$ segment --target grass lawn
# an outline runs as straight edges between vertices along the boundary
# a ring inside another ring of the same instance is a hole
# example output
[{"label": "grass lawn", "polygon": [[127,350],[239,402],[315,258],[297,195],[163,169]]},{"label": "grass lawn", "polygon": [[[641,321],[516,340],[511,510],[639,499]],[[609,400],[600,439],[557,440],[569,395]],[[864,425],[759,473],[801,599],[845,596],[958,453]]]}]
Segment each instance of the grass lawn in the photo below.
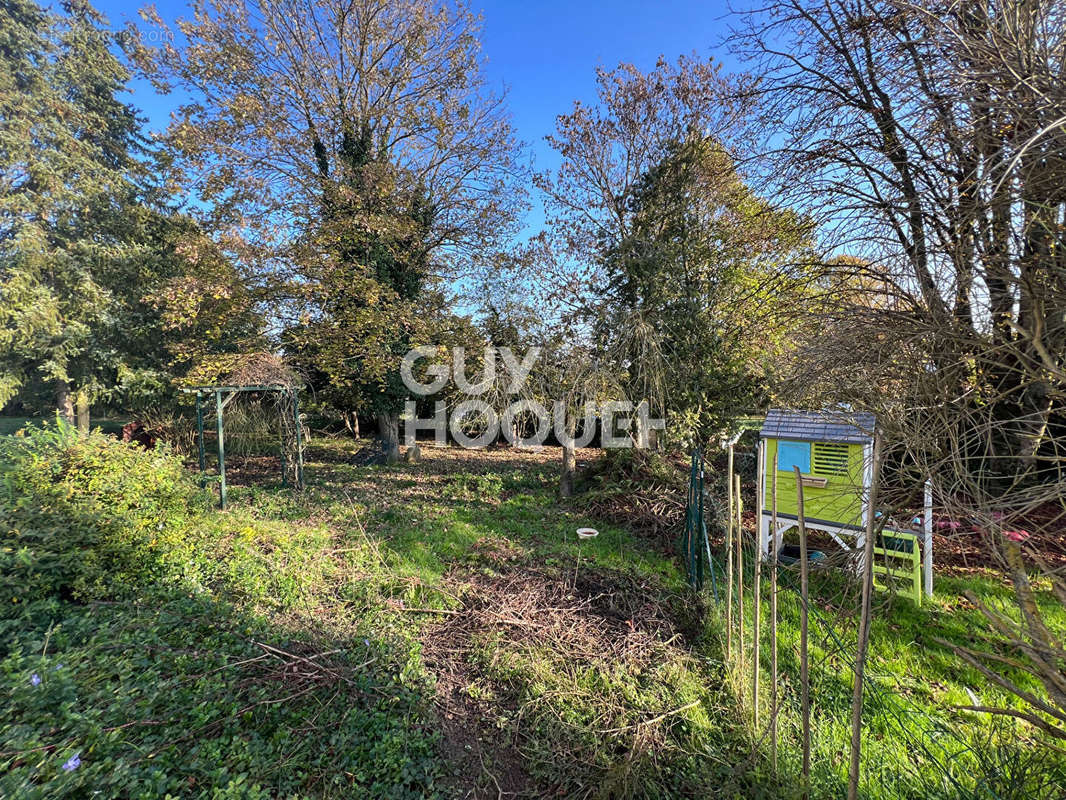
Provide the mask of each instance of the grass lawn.
[{"label": "grass lawn", "polygon": [[[962,594],[971,591],[991,608],[1014,617],[1012,595],[1005,585],[989,575],[938,576],[934,599],[918,608],[908,600],[875,594],[863,722],[863,789],[868,798],[939,797],[1033,798],[1062,796],[1066,786],[1066,757],[1037,744],[1049,744],[1030,725],[1015,720],[961,710],[965,705],[1022,708],[1021,704],[951,652],[950,643],[1004,652],[990,645],[989,624]],[[851,666],[856,647],[857,586],[846,583],[839,574],[811,573],[810,653],[812,720],[812,797],[843,797],[850,745]],[[788,748],[781,762],[785,771],[800,772],[799,661],[800,613],[798,573],[792,572],[781,575],[779,641],[779,660],[784,676],[780,686],[786,706],[781,718]],[[750,633],[746,669],[733,668],[729,681],[746,709],[751,709]],[[769,712],[769,656],[768,619],[763,620],[761,707],[764,723]],[[1061,628],[1066,616],[1049,591],[1041,600],[1047,618]],[[1019,686],[1041,695],[1039,684],[1030,676],[1014,669],[1007,673]],[[749,625],[753,610],[751,601],[746,603]],[[765,595],[762,613],[769,614]]]},{"label": "grass lawn", "polygon": [[[115,796],[376,797],[799,797],[798,607],[791,573],[782,575],[780,644],[782,713],[780,756],[773,770],[765,737],[751,730],[750,671],[724,663],[721,617],[709,591],[693,594],[673,554],[555,500],[556,453],[425,449],[422,465],[355,466],[352,442],[316,440],[307,452],[307,489],[299,494],[268,485],[230,488],[230,511],[216,513],[207,497],[185,530],[199,531],[167,567],[175,577],[156,596],[87,606],[59,600],[35,604],[0,628],[9,730],[0,740],[0,794],[7,796],[88,796],[93,788]],[[871,689],[865,716],[864,797],[1061,797],[1066,759],[1037,746],[1033,730],[1020,721],[953,710],[957,706],[1009,703],[1003,694],[934,640],[969,642],[987,632],[987,623],[960,594],[967,588],[1006,611],[1009,593],[990,576],[938,577],[936,599],[918,610],[905,599],[879,606],[872,632]],[[840,575],[822,574],[812,578],[813,798],[839,798],[845,788],[851,681],[845,655],[855,636]],[[762,721],[769,704],[769,643],[763,639]],[[591,523],[601,534],[578,545],[573,530]]]}]

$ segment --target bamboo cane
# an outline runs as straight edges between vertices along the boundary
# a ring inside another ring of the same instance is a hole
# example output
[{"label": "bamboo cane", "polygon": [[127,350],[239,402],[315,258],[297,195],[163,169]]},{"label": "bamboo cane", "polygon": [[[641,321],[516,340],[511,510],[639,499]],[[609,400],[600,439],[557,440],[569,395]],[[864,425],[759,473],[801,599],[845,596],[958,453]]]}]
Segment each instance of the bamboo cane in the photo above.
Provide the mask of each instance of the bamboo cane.
[{"label": "bamboo cane", "polygon": [[771,571],[771,670],[772,674],[771,693],[771,714],[770,721],[771,755],[772,769],[776,774],[777,764],[777,732],[778,696],[778,661],[777,618],[778,566],[779,550],[776,533],[777,529],[777,485],[778,457],[775,449],[771,482],[771,540],[773,544]]},{"label": "bamboo cane", "polygon": [[728,522],[727,527],[726,554],[725,558],[726,564],[727,601],[726,606],[726,654],[727,660],[731,659],[732,651],[732,632],[733,578],[733,553],[734,501],[734,494],[733,471],[734,455],[733,444],[728,449],[727,472]]},{"label": "bamboo cane", "polygon": [[797,510],[800,545],[801,597],[801,631],[800,652],[801,674],[801,715],[802,755],[803,799],[809,798],[810,761],[810,712],[809,689],[808,653],[808,560],[806,530],[805,526],[802,476],[799,466],[794,466],[798,505]]},{"label": "bamboo cane", "polygon": [[[753,718],[754,728],[758,730],[760,722],[760,692],[760,635],[761,613],[761,566],[763,558],[761,544],[757,538],[756,543],[753,590],[754,596],[753,627]],[[757,492],[756,523],[756,534],[761,529],[762,501],[762,490],[763,470],[759,469],[760,488]],[[760,442],[759,455],[759,466],[763,467],[764,454]]]},{"label": "bamboo cane", "polygon": [[215,390],[216,408],[216,423],[219,469],[220,497],[220,509],[225,510],[227,503],[227,490],[225,468],[224,423],[224,404],[221,390]]},{"label": "bamboo cane", "polygon": [[867,507],[866,534],[863,551],[862,574],[862,602],[859,627],[851,715],[851,750],[850,754],[848,800],[856,800],[858,793],[859,773],[861,749],[861,715],[863,703],[863,689],[864,671],[868,647],[873,583],[873,555],[877,485],[879,477],[880,439],[875,436],[872,457],[872,476]]},{"label": "bamboo cane", "polygon": [[743,542],[741,480],[739,474],[735,476],[735,487],[737,514],[736,529],[736,558],[737,585],[738,645],[738,663],[743,671],[745,660],[744,635],[744,584],[743,561]]}]

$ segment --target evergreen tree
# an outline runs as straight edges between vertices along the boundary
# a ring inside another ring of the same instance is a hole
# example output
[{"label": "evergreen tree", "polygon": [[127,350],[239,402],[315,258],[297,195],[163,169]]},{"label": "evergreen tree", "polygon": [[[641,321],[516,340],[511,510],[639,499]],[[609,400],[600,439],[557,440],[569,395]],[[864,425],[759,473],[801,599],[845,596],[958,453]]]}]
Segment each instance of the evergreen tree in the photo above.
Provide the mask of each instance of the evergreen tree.
[{"label": "evergreen tree", "polygon": [[43,9],[30,0],[8,0],[0,20],[0,160],[0,403],[6,403],[31,376],[53,385],[58,408],[69,419],[73,418],[72,389],[90,393],[116,368],[119,352],[107,333],[118,325],[112,293],[114,265],[130,255],[128,211],[136,202],[144,180],[143,147],[136,111],[116,98],[129,75],[109,48],[114,40],[98,13],[81,0],[64,2],[61,15]]},{"label": "evergreen tree", "polygon": [[604,249],[603,266],[606,283],[596,327],[604,350],[616,362],[631,398],[650,401],[652,416],[669,415],[669,433],[678,440],[701,441],[726,427],[738,409],[757,409],[769,401],[769,368],[785,346],[805,293],[804,269],[788,269],[789,264],[802,264],[807,231],[803,219],[791,212],[777,209],[754,194],[741,180],[728,153],[713,139],[692,135],[669,145],[663,158],[636,182],[627,203],[628,229],[616,245]]}]

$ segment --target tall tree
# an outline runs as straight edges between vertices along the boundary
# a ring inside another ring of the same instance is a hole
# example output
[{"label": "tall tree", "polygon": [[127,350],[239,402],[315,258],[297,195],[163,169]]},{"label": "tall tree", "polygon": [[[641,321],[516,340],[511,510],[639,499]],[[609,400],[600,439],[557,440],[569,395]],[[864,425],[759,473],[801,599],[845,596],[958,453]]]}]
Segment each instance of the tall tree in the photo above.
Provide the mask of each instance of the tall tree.
[{"label": "tall tree", "polygon": [[109,48],[114,39],[101,16],[80,0],[62,3],[62,14],[43,9],[30,0],[10,0],[0,20],[0,116],[4,121],[0,144],[0,404],[8,401],[28,378],[35,375],[53,385],[60,413],[73,419],[72,388],[83,394],[107,382],[123,358],[111,334],[122,321],[114,316],[115,265],[132,253],[126,214],[136,203],[144,175],[138,120],[133,108],[117,99],[129,75]]},{"label": "tall tree", "polygon": [[131,235],[140,245],[135,255],[124,260],[116,277],[126,289],[113,291],[115,314],[121,316],[121,347],[125,355],[108,400],[136,412],[154,408],[168,408],[174,401],[174,382],[216,378],[219,366],[227,364],[234,353],[269,350],[264,317],[234,264],[192,218],[166,206],[144,207],[130,217]]},{"label": "tall tree", "polygon": [[737,88],[714,61],[682,56],[674,65],[661,58],[653,70],[645,74],[629,63],[612,70],[596,69],[598,103],[592,106],[576,102],[571,112],[558,117],[555,133],[546,139],[562,160],[557,171],[537,174],[534,181],[546,198],[547,221],[555,259],[542,259],[539,268],[547,271],[546,281],[556,286],[562,310],[588,316],[587,302],[594,301],[604,283],[603,253],[618,246],[630,232],[632,221],[630,204],[634,190],[644,175],[663,159],[672,146],[694,132],[724,141],[734,131],[742,109],[733,101]]},{"label": "tall tree", "polygon": [[584,323],[587,334],[598,337],[600,359],[610,362],[634,402],[649,401],[653,417],[669,411],[678,441],[710,434],[738,407],[760,402],[767,390],[756,378],[762,370],[755,343],[773,344],[782,319],[773,316],[793,281],[784,268],[805,241],[802,220],[792,214],[776,211],[746,188],[724,144],[743,134],[743,110],[736,101],[741,85],[721,74],[715,62],[682,57],[674,64],[661,60],[647,75],[628,65],[597,73],[599,103],[593,107],[577,103],[571,113],[558,118],[556,135],[548,138],[563,162],[555,174],[538,174],[536,182],[548,198],[551,256],[537,260],[539,276],[553,291],[561,313]]},{"label": "tall tree", "polygon": [[726,429],[739,410],[763,407],[771,395],[772,372],[806,303],[809,225],[795,213],[778,209],[756,195],[741,180],[729,155],[716,141],[692,134],[684,141],[671,144],[661,160],[635,184],[628,205],[628,232],[603,258],[605,277],[597,329],[603,351],[616,361],[632,398],[649,400],[653,417],[669,415],[669,434],[677,441],[700,442]]},{"label": "tall tree", "polygon": [[169,136],[187,185],[193,186],[217,229],[233,235],[232,251],[254,284],[282,279],[275,311],[315,335],[324,373],[351,385],[377,383],[378,409],[388,438],[392,441],[402,400],[396,369],[403,349],[439,281],[460,277],[511,231],[522,195],[515,185],[517,146],[500,98],[487,88],[479,54],[479,22],[463,4],[375,0],[221,0],[197,5],[193,19],[177,23],[187,46],[140,51],[139,59],[163,89],[179,85],[195,99],[179,108]]},{"label": "tall tree", "polygon": [[1036,468],[1036,457],[1047,442],[1049,417],[1056,402],[1061,405],[1066,345],[1064,255],[1066,112],[1066,18],[1060,2],[925,3],[908,0],[786,0],[769,13],[748,14],[732,41],[757,66],[769,178],[781,197],[817,215],[831,244],[863,257],[878,283],[889,282],[896,322],[908,319],[909,331],[892,324],[902,340],[924,339],[929,362],[965,383],[974,377],[996,401],[1004,464],[986,465],[989,476]]}]

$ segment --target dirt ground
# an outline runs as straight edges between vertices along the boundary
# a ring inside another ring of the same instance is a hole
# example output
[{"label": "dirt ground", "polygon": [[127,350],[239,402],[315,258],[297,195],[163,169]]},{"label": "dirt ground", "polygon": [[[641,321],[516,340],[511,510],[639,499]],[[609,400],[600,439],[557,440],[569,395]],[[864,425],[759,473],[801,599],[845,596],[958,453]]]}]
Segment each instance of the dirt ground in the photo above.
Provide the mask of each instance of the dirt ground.
[{"label": "dirt ground", "polygon": [[491,701],[477,696],[486,683],[476,667],[478,643],[500,636],[512,647],[543,649],[580,661],[607,658],[631,668],[644,667],[664,643],[685,646],[696,632],[679,626],[634,579],[595,570],[582,570],[575,583],[560,582],[559,576],[537,569],[504,542],[483,540],[476,545],[483,563],[493,565],[491,570],[456,569],[445,582],[462,606],[437,614],[439,621],[424,627],[420,638],[426,665],[437,678],[437,703],[445,734],[445,750],[450,761],[460,765],[456,788],[462,796],[477,797],[486,777],[495,791],[488,796],[527,795],[538,787],[526,770],[521,739],[500,715],[502,708],[515,712],[520,706],[519,699],[493,694]]}]

